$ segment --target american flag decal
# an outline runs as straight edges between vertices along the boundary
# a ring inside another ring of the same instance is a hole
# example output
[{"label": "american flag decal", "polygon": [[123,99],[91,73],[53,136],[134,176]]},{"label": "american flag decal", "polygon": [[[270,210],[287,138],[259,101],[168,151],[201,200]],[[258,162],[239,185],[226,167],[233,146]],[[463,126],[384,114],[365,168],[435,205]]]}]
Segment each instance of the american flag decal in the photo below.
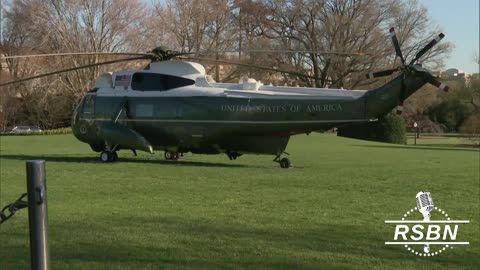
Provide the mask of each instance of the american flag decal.
[{"label": "american flag decal", "polygon": [[130,75],[119,75],[115,77],[115,81],[114,86],[124,86],[126,89],[129,86],[130,82],[132,76]]}]

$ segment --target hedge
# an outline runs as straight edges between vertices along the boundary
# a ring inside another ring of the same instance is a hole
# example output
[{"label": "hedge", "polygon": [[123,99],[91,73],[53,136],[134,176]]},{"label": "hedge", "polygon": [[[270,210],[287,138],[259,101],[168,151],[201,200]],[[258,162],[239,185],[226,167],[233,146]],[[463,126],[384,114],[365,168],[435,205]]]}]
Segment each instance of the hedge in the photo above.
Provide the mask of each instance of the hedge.
[{"label": "hedge", "polygon": [[356,124],[342,127],[338,128],[337,136],[359,139],[399,144],[406,144],[407,140],[406,133],[406,126],[405,122],[403,118],[395,114],[389,114],[373,122],[366,123],[360,124]]},{"label": "hedge", "polygon": [[70,134],[73,132],[72,131],[71,127],[67,127],[65,128],[61,128],[49,130],[45,130],[40,132],[32,132],[12,133],[0,133],[0,136],[23,136],[42,135],[53,135]]}]

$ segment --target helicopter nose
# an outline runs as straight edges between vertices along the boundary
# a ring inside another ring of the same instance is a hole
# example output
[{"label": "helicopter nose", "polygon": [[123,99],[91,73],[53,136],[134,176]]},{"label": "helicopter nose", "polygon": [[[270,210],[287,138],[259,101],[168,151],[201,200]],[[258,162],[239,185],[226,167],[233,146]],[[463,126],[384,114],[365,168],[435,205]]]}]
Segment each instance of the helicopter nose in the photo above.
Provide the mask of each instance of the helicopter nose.
[{"label": "helicopter nose", "polygon": [[99,141],[98,136],[98,132],[97,125],[92,120],[82,119],[78,116],[80,115],[78,113],[74,118],[74,122],[72,126],[72,131],[74,135],[78,140],[91,144],[97,143]]}]

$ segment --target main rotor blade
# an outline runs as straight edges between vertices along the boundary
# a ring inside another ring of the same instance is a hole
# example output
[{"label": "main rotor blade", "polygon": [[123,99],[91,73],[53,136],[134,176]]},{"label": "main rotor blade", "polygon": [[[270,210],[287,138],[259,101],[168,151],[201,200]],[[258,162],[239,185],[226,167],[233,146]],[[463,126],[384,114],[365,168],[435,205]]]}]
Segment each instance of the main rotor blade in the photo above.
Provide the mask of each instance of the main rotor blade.
[{"label": "main rotor blade", "polygon": [[315,77],[296,72],[290,71],[285,71],[273,68],[263,67],[254,65],[228,61],[211,59],[197,58],[196,58],[189,57],[185,59],[192,60],[203,61],[219,63],[220,64],[234,65],[259,69],[287,74],[303,77],[308,78],[315,79]]},{"label": "main rotor blade", "polygon": [[93,55],[131,55],[144,56],[148,56],[152,54],[143,53],[139,53],[119,52],[81,52],[79,53],[59,53],[39,54],[24,55],[8,56],[0,56],[0,59],[14,59],[25,58],[44,57],[65,56],[72,56]]},{"label": "main rotor blade", "polygon": [[436,44],[442,40],[440,39],[443,39],[445,35],[442,33],[441,33],[431,41],[423,48],[416,54],[415,58],[411,61],[409,65],[411,65],[417,61],[420,58],[429,50]]},{"label": "main rotor blade", "polygon": [[371,72],[366,75],[367,79],[377,78],[378,77],[386,76],[390,75],[399,70],[399,68],[397,68],[393,69],[386,70],[375,72]]},{"label": "main rotor blade", "polygon": [[401,59],[402,65],[405,65],[405,61],[402,54],[398,40],[393,26],[391,29],[390,27],[390,35],[392,39],[393,44],[396,52],[396,55]]},{"label": "main rotor blade", "polygon": [[175,52],[171,54],[173,59],[173,57],[175,57],[187,55],[199,55],[199,53],[197,52]]},{"label": "main rotor blade", "polygon": [[[120,55],[143,56],[154,56],[150,53],[123,52],[79,52],[77,53],[59,53],[37,54],[22,55],[6,56],[0,56],[0,59],[10,59],[33,58],[44,57],[67,56],[75,56],[98,55]],[[332,55],[349,56],[353,55],[360,56],[370,55],[369,53],[359,52],[348,53],[340,52],[320,52],[308,50],[246,50],[241,52],[250,53],[314,53],[324,55]],[[229,53],[240,52],[237,50],[226,50],[224,51],[188,52],[172,52],[169,56],[170,58],[187,55],[205,55],[219,53]]]},{"label": "main rotor blade", "polygon": [[197,54],[202,55],[203,55],[219,53],[240,53],[238,52],[245,53],[313,53],[321,55],[332,55],[349,56],[353,55],[360,56],[371,55],[370,53],[360,52],[354,52],[350,53],[344,52],[324,52],[309,50],[257,50],[253,49],[255,50],[241,50],[243,51],[235,50],[211,51],[201,52]]},{"label": "main rotor blade", "polygon": [[145,56],[140,56],[142,57],[137,57],[120,59],[103,62],[76,67],[71,68],[42,74],[16,80],[5,83],[0,84],[0,87],[13,84],[35,79],[49,76],[63,73],[80,69],[83,69],[98,66],[111,64],[130,61],[141,60],[148,60],[149,58]]}]

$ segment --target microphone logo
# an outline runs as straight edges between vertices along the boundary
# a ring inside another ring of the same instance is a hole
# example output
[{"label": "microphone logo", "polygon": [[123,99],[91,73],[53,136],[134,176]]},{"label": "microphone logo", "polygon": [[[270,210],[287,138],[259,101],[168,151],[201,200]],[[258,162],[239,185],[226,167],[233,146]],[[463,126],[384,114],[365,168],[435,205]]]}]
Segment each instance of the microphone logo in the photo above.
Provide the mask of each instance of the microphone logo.
[{"label": "microphone logo", "polygon": [[429,221],[430,219],[430,213],[434,208],[433,201],[430,192],[418,192],[416,196],[416,201],[418,210],[421,212],[424,218],[424,221]]},{"label": "microphone logo", "polygon": [[[424,192],[420,191],[422,192],[417,193],[416,198],[417,208],[419,212],[423,215],[423,221],[430,221],[430,213],[434,208],[433,201],[430,192]],[[429,244],[425,244],[424,247],[424,252],[429,254],[430,250]]]},{"label": "microphone logo", "polygon": [[[385,224],[395,224],[395,229],[393,237],[393,241],[385,242],[386,245],[403,245],[410,253],[420,256],[429,257],[438,255],[455,245],[469,245],[469,242],[461,241],[457,240],[460,224],[468,224],[469,220],[452,220],[450,216],[443,210],[439,207],[434,205],[431,193],[427,191],[421,191],[416,194],[416,207],[412,208],[406,212],[400,220],[386,220]],[[419,217],[418,212],[423,216],[423,219],[415,219],[415,216]],[[430,214],[433,214],[441,219],[432,219]],[[423,252],[418,250],[418,245],[423,246]]]}]

